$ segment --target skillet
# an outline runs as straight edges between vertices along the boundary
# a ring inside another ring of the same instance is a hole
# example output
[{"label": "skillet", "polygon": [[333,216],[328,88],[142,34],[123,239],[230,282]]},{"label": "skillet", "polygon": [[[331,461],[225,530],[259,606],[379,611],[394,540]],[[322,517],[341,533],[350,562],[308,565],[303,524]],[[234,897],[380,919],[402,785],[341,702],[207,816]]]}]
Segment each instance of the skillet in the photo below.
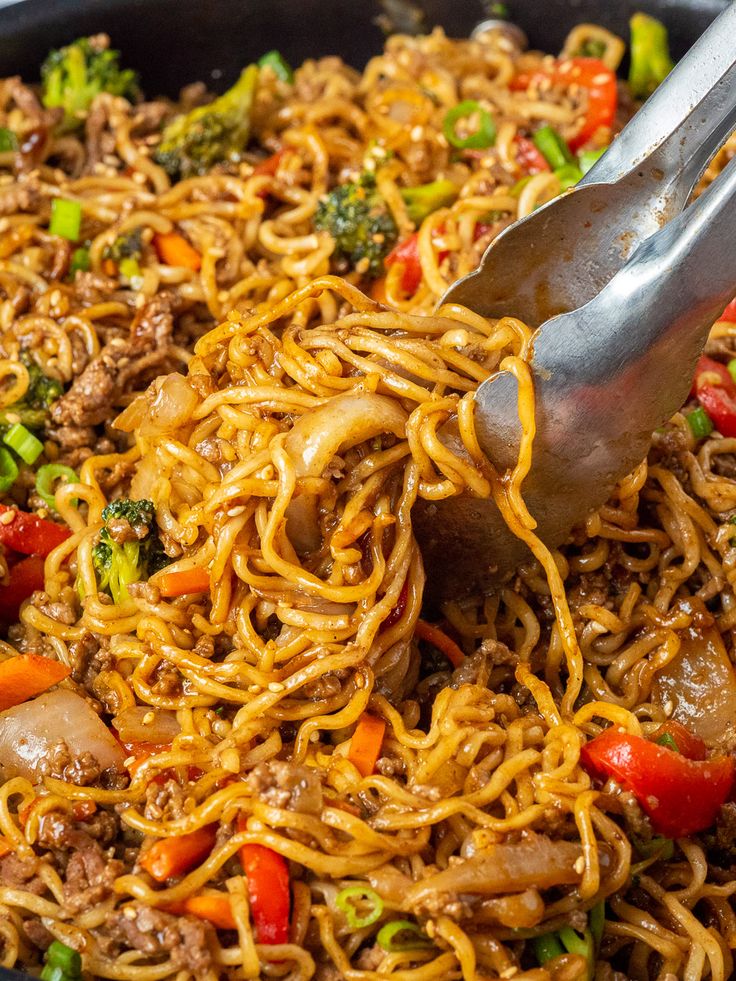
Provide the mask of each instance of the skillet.
[{"label": "skillet", "polygon": [[[349,0],[115,0],[0,0],[0,77],[19,73],[28,83],[37,80],[39,67],[48,51],[80,36],[104,31],[111,36],[114,47],[122,50],[125,65],[138,69],[145,94],[176,96],[182,85],[202,79],[214,90],[223,90],[235,80],[243,66],[270,49],[278,48],[293,65],[308,58],[335,53],[358,68],[381,49],[385,33],[377,20],[399,31],[414,23],[423,31],[440,24],[450,36],[466,36],[481,20],[493,15],[491,0],[364,0],[360,4]],[[628,39],[628,19],[633,12],[641,9],[667,23],[674,58],[680,57],[730,0],[507,0],[508,16],[525,31],[532,47],[551,52],[559,50],[568,31],[581,20],[597,23]],[[30,976],[0,967],[0,981],[20,981]]]}]

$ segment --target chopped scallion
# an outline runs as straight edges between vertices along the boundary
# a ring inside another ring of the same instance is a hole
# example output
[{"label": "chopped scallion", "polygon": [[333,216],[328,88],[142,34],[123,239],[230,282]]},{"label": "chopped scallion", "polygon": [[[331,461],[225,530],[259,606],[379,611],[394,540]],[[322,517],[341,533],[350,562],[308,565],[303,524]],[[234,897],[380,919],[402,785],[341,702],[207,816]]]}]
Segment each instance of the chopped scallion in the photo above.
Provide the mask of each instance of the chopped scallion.
[{"label": "chopped scallion", "polygon": [[554,958],[561,956],[566,952],[558,939],[558,935],[554,933],[550,933],[534,938],[533,944],[538,963],[543,966],[543,965]]},{"label": "chopped scallion", "polygon": [[677,743],[671,734],[666,732],[657,739],[657,744],[664,747],[679,753],[679,748]]},{"label": "chopped scallion", "polygon": [[74,242],[78,240],[81,226],[82,212],[81,206],[78,202],[61,198],[53,198],[51,205],[51,217],[49,228],[50,233],[67,239]]},{"label": "chopped scallion", "polygon": [[596,950],[600,947],[605,925],[605,901],[602,900],[591,908],[589,916],[589,928],[595,944]]},{"label": "chopped scallion", "polygon": [[43,444],[22,424],[16,423],[9,428],[3,437],[3,441],[27,464],[32,465],[43,451]]},{"label": "chopped scallion", "polygon": [[408,920],[394,920],[383,925],[376,936],[376,942],[386,952],[392,953],[431,946],[431,941],[423,932],[416,923]]},{"label": "chopped scallion", "polygon": [[638,853],[645,858],[651,858],[655,857],[661,860],[666,861],[670,860],[674,853],[674,845],[672,840],[661,836],[655,836],[648,840],[634,838],[633,842]]},{"label": "chopped scallion", "polygon": [[294,80],[294,74],[290,65],[277,50],[273,50],[264,54],[258,61],[259,68],[269,67],[277,77],[282,81],[292,84]]},{"label": "chopped scallion", "polygon": [[431,213],[444,206],[453,202],[459,193],[457,187],[452,181],[445,179],[440,179],[430,183],[413,187],[402,189],[401,195],[406,205],[409,216],[414,223],[418,225]]},{"label": "chopped scallion", "polygon": [[675,66],[670,54],[667,28],[659,20],[639,11],[630,18],[631,41],[630,54],[629,86],[634,98],[647,98]]},{"label": "chopped scallion", "polygon": [[[443,134],[450,145],[458,149],[483,149],[493,145],[496,138],[496,127],[492,117],[476,100],[465,100],[448,111],[443,120]],[[476,128],[464,136],[457,133],[457,124],[463,120],[468,120],[472,118],[476,121]]]},{"label": "chopped scallion", "polygon": [[345,915],[349,926],[354,929],[360,929],[371,925],[379,919],[383,912],[383,902],[381,898],[374,890],[366,886],[358,885],[345,888],[336,896],[335,901],[338,907]]},{"label": "chopped scallion", "polygon": [[135,289],[140,288],[143,278],[141,269],[138,260],[132,257],[123,257],[119,263],[119,271],[121,275],[127,279],[131,286]]},{"label": "chopped scallion", "polygon": [[88,271],[90,267],[90,257],[89,250],[84,247],[78,247],[72,254],[69,271],[71,276],[78,271]]},{"label": "chopped scallion", "polygon": [[49,947],[45,955],[45,964],[40,976],[43,981],[77,981],[81,979],[82,963],[80,954],[60,941],[54,940]]},{"label": "chopped scallion", "polygon": [[50,509],[56,510],[55,497],[55,484],[59,481],[66,483],[78,482],[78,476],[72,468],[61,464],[50,463],[40,467],[36,475],[36,491]]},{"label": "chopped scallion", "polygon": [[18,468],[12,455],[6,448],[0,446],[0,493],[4,493],[11,488],[18,476]]},{"label": "chopped scallion", "polygon": [[11,152],[17,149],[17,138],[12,130],[6,127],[0,127],[0,152]]},{"label": "chopped scallion", "polygon": [[545,158],[554,171],[568,164],[575,163],[573,155],[564,139],[551,126],[547,125],[536,131],[533,135],[533,141],[535,145]]},{"label": "chopped scallion", "polygon": [[712,433],[714,427],[712,422],[706,411],[702,407],[698,407],[685,415],[693,436],[697,439],[701,439],[706,437]]}]

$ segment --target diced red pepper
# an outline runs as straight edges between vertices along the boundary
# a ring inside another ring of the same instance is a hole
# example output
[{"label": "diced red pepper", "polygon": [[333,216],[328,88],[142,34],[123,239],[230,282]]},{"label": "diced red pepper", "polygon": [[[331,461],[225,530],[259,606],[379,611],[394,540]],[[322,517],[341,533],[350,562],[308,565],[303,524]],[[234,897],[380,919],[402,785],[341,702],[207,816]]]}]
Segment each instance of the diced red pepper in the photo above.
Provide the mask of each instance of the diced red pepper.
[{"label": "diced red pepper", "polygon": [[[276,152],[266,159],[255,165],[253,172],[253,176],[275,176],[281,163],[284,158],[294,152],[291,147],[285,147]],[[268,198],[270,192],[268,188],[264,188],[258,192],[258,196],[264,199]]]},{"label": "diced red pepper", "polygon": [[736,323],[736,298],[734,298],[726,307],[722,314],[718,319],[724,321]]},{"label": "diced red pepper", "polygon": [[526,174],[533,175],[550,170],[550,166],[545,158],[532,141],[526,137],[521,135],[517,135],[516,140],[516,161]]},{"label": "diced red pepper", "polygon": [[[240,861],[247,879],[249,903],[258,943],[272,945],[289,943],[289,922],[291,898],[288,866],[284,857],[269,848],[256,844],[244,844],[239,851]],[[247,820],[242,816],[238,820],[238,831],[245,830]]]},{"label": "diced red pepper", "polygon": [[736,385],[726,366],[719,362],[702,355],[697,364],[691,394],[696,397],[711,419],[714,425],[723,436],[736,438]]},{"label": "diced red pepper", "polygon": [[0,544],[25,555],[32,555],[44,557],[71,535],[70,528],[45,519],[33,513],[21,511],[16,508],[0,505]]},{"label": "diced red pepper", "polygon": [[713,824],[720,809],[732,792],[734,783],[734,761],[729,755],[705,760],[690,760],[680,753],[638,736],[611,727],[585,745],[581,752],[581,763],[590,774],[604,780],[611,777],[634,794],[642,808],[649,817],[656,832],[669,838],[683,837],[704,830]]},{"label": "diced red pepper", "polygon": [[390,267],[395,263],[400,263],[402,267],[402,273],[400,283],[404,293],[411,296],[415,293],[421,282],[422,274],[418,248],[418,233],[414,233],[396,245],[386,258],[385,263],[386,267]]},{"label": "diced red pepper", "polygon": [[10,624],[17,621],[21,604],[34,592],[44,588],[44,560],[38,556],[29,556],[17,562],[9,571],[9,585],[0,586],[0,624]]},{"label": "diced red pepper", "polygon": [[675,720],[668,720],[659,727],[654,734],[654,741],[664,745],[668,744],[662,740],[668,740],[667,736],[674,742],[680,754],[691,760],[705,760],[707,755],[706,745],[702,739],[688,730],[685,726]]},{"label": "diced red pepper", "polygon": [[405,610],[408,598],[408,580],[404,580],[396,605],[383,622],[383,627],[388,628],[394,626],[401,618]]}]

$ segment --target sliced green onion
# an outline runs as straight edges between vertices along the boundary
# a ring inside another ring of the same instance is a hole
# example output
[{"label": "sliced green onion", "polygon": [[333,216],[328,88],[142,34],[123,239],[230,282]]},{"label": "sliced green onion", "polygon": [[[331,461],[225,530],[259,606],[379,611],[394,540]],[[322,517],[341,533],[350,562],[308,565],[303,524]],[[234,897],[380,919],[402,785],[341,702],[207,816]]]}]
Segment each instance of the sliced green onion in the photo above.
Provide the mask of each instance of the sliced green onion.
[{"label": "sliced green onion", "polygon": [[22,424],[17,423],[11,426],[3,436],[3,441],[27,464],[32,465],[43,451],[43,444]]},{"label": "sliced green onion", "polygon": [[119,273],[126,278],[134,289],[140,288],[143,278],[141,269],[138,260],[132,257],[123,257],[119,263]]},{"label": "sliced green onion", "polygon": [[516,184],[514,184],[510,191],[510,195],[514,197],[518,197],[521,193],[524,188],[531,180],[533,175],[526,175],[519,180]]},{"label": "sliced green onion", "polygon": [[631,41],[630,54],[629,87],[635,98],[647,98],[675,66],[670,54],[667,29],[661,22],[646,14],[639,12],[633,15],[630,20]]},{"label": "sliced green onion", "polygon": [[13,131],[6,127],[0,127],[0,152],[10,152],[17,149],[17,139]]},{"label": "sliced green onion", "polygon": [[665,733],[657,739],[657,744],[678,753],[680,752],[678,745],[676,741],[671,734]]},{"label": "sliced green onion", "polygon": [[565,949],[568,953],[584,957],[588,964],[588,976],[592,979],[595,963],[595,959],[594,942],[590,930],[586,929],[582,936],[571,927],[565,926],[559,930],[559,936]]},{"label": "sliced green onion", "polygon": [[728,368],[729,373],[736,383],[736,358],[729,360],[727,366],[727,370]]},{"label": "sliced green onion", "polygon": [[431,213],[444,206],[453,202],[458,195],[458,188],[452,181],[445,179],[440,179],[430,183],[401,190],[401,195],[406,205],[409,216],[415,224],[419,224]]},{"label": "sliced green onion", "polygon": [[79,237],[82,214],[81,206],[78,202],[61,198],[53,198],[51,205],[51,217],[49,228],[50,233],[67,239],[71,241],[77,241]]},{"label": "sliced green onion", "polygon": [[587,173],[606,151],[609,147],[603,147],[595,150],[582,151],[578,156],[578,161],[580,169],[584,175]]},{"label": "sliced green onion", "polygon": [[386,952],[391,953],[428,947],[432,945],[431,941],[423,932],[416,923],[406,920],[395,920],[383,925],[376,936],[376,942]]},{"label": "sliced green onion", "polygon": [[702,407],[698,407],[686,415],[687,421],[693,435],[697,439],[701,439],[707,437],[713,431],[714,427],[712,422],[706,411]]},{"label": "sliced green onion", "polygon": [[558,179],[560,186],[560,190],[564,191],[577,184],[582,179],[583,175],[582,171],[574,164],[566,164],[554,170],[554,174]]},{"label": "sliced green onion", "polygon": [[54,485],[58,480],[67,483],[74,483],[79,480],[78,476],[72,468],[61,464],[50,463],[40,467],[36,475],[36,491],[50,509],[56,510]]},{"label": "sliced green onion", "polygon": [[[360,929],[371,925],[379,919],[383,912],[383,902],[380,896],[370,887],[360,885],[345,888],[338,893],[335,900],[338,907],[345,915],[349,926],[354,929]],[[360,912],[359,907],[367,907],[365,912]]]},{"label": "sliced green onion", "polygon": [[655,836],[648,840],[632,838],[637,852],[645,858],[651,858],[656,857],[664,861],[670,860],[674,853],[674,845],[672,840],[661,836]]},{"label": "sliced green onion", "polygon": [[266,53],[259,59],[258,64],[259,68],[269,67],[280,80],[292,84],[294,80],[294,74],[290,65],[277,50],[273,50]]},{"label": "sliced green onion", "polygon": [[0,493],[4,493],[11,488],[18,476],[18,468],[12,455],[6,448],[0,446]]},{"label": "sliced green onion", "polygon": [[591,908],[589,916],[589,928],[595,944],[596,950],[600,947],[604,929],[605,921],[605,901],[602,900]]},{"label": "sliced green onion", "polygon": [[72,254],[69,271],[72,276],[77,271],[88,271],[90,267],[90,255],[89,250],[85,247],[78,247]]},{"label": "sliced green onion", "polygon": [[533,942],[536,957],[540,965],[543,965],[554,958],[564,955],[565,951],[556,933],[550,933],[535,938]]},{"label": "sliced green onion", "polygon": [[74,981],[81,978],[82,964],[80,954],[60,941],[54,940],[49,947],[45,955],[46,963],[40,975],[42,981]]},{"label": "sliced green onion", "polygon": [[535,145],[545,158],[553,170],[557,170],[565,165],[574,163],[574,157],[567,144],[560,134],[550,126],[546,125],[538,130],[533,135],[533,141]]},{"label": "sliced green onion", "polygon": [[[493,145],[496,137],[496,128],[492,116],[475,100],[467,100],[460,103],[448,111],[443,120],[443,134],[450,145],[458,149],[483,149]],[[477,127],[474,131],[463,137],[457,133],[457,125],[460,121],[477,116]]]}]

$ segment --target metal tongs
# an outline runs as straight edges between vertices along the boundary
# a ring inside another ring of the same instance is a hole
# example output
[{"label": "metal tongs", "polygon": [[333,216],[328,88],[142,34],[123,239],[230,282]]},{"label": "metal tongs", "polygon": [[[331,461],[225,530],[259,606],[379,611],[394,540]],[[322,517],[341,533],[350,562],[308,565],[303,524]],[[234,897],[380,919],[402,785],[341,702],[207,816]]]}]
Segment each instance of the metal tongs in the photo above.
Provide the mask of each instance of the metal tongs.
[{"label": "metal tongs", "polygon": [[[535,329],[531,365],[534,377],[537,427],[531,470],[523,485],[524,500],[538,523],[537,533],[551,548],[565,541],[574,525],[606,500],[616,483],[646,456],[654,429],[664,424],[686,399],[696,363],[712,325],[736,291],[736,157],[694,202],[685,208],[708,163],[736,126],[736,4],[731,4],[711,25],[577,186],[506,230],[489,246],[477,270],[455,283],[440,302],[460,303],[487,317],[516,316]],[[428,592],[436,599],[483,589],[508,576],[530,555],[525,545],[509,532],[493,501],[464,496],[417,507],[413,522],[429,571]],[[500,471],[515,466],[520,432],[516,379],[501,371],[478,387],[475,419],[481,445]]]}]

